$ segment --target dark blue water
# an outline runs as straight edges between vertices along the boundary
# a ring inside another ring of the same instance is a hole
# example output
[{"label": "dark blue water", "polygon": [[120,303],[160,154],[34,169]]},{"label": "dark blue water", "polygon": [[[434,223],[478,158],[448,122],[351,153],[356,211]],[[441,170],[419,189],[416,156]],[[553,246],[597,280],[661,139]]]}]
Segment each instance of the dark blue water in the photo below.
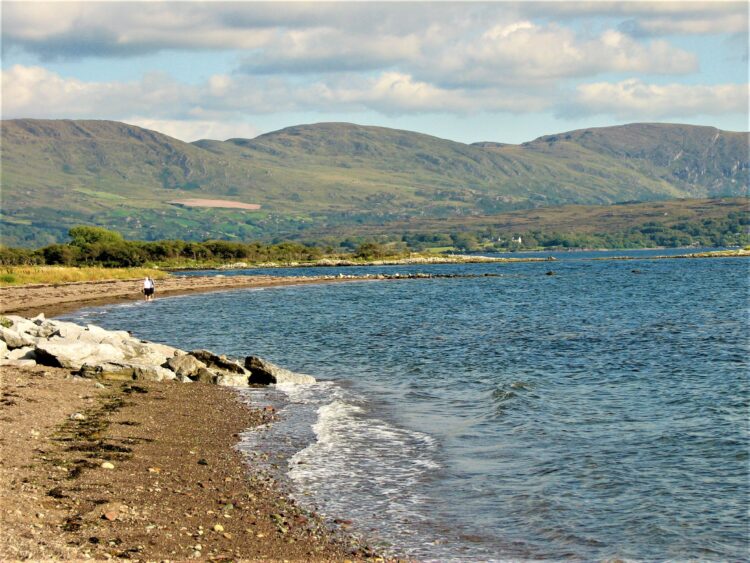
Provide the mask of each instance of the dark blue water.
[{"label": "dark blue water", "polygon": [[502,277],[366,282],[211,293],[88,310],[66,317],[121,329],[186,349],[202,347],[239,356],[256,353],[288,368],[329,380],[316,386],[279,389],[250,398],[286,403],[284,421],[262,438],[287,449],[291,457],[286,468],[299,497],[329,516],[353,517],[356,529],[383,545],[396,545],[402,553],[426,559],[600,559],[605,558],[747,560],[749,523],[748,422],[748,261],[741,259],[688,260],[588,261],[419,267],[396,271],[495,272]]}]

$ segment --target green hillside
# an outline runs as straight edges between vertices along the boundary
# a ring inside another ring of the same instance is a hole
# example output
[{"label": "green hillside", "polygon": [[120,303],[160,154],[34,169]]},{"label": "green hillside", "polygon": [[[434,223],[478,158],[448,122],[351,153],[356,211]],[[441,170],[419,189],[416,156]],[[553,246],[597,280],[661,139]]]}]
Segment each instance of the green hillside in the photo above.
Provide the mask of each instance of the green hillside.
[{"label": "green hillside", "polygon": [[[295,126],[251,139],[186,143],[159,133],[115,121],[11,120],[2,122],[2,237],[5,244],[38,246],[64,239],[69,226],[88,223],[118,230],[130,238],[153,240],[163,238],[206,239],[296,238],[312,230],[381,225],[410,220],[467,218],[515,210],[569,204],[608,204],[625,201],[649,201],[675,198],[747,195],[748,178],[748,135],[703,127],[656,124],[642,124],[577,131],[542,138],[518,146],[487,142],[468,145],[412,132],[339,123]],[[168,202],[187,198],[209,198],[261,204],[261,211],[180,207]]]}]

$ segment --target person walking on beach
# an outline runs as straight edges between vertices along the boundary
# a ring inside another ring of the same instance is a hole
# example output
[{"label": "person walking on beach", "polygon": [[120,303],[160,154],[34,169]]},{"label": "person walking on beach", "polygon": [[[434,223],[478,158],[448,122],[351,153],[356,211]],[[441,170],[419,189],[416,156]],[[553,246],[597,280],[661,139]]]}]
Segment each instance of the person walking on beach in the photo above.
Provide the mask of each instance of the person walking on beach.
[{"label": "person walking on beach", "polygon": [[152,300],[154,295],[155,289],[155,285],[153,279],[149,277],[146,277],[143,284],[143,291],[146,301]]}]

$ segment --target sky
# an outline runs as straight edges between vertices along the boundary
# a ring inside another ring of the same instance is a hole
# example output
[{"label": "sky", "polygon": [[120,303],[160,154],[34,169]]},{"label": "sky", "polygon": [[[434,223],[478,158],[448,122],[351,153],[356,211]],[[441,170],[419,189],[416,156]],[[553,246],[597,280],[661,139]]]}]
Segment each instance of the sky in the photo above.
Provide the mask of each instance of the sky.
[{"label": "sky", "polygon": [[338,121],[411,130],[461,142],[489,141],[519,143],[544,135],[577,129],[640,122],[664,122],[708,125],[735,131],[748,131],[748,4],[744,2],[570,2],[188,2],[16,2],[2,0],[2,118],[111,119],[157,130],[182,140],[248,138],[297,124]]}]

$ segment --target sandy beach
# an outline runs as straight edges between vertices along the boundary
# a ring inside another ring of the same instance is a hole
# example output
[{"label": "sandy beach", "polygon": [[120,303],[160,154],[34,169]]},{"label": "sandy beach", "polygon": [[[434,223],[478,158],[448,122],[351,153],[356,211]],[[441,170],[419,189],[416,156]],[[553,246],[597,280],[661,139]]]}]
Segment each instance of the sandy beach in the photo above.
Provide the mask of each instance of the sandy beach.
[{"label": "sandy beach", "polygon": [[[60,368],[2,366],[0,406],[0,498],[2,521],[0,528],[0,560],[67,560],[124,558],[142,560],[186,560],[338,561],[378,559],[347,534],[346,514],[326,523],[296,505],[272,478],[247,463],[235,448],[242,430],[273,421],[274,411],[265,405],[245,406],[231,389],[202,383],[102,382],[74,377],[69,370]],[[141,298],[138,282],[107,282],[9,288],[2,289],[2,312],[54,315],[83,306]],[[318,279],[235,277],[218,278],[183,277],[160,281],[159,296],[231,288],[322,282]]]},{"label": "sandy beach", "polygon": [[[83,307],[138,300],[143,299],[141,279],[66,283],[53,285],[32,285],[0,287],[0,313],[11,313],[31,317],[43,312],[48,318]],[[269,287],[285,285],[300,285],[314,283],[328,283],[346,281],[356,281],[356,279],[327,276],[293,277],[269,276],[173,276],[156,282],[156,298],[200,292],[217,291],[232,289]]]}]

